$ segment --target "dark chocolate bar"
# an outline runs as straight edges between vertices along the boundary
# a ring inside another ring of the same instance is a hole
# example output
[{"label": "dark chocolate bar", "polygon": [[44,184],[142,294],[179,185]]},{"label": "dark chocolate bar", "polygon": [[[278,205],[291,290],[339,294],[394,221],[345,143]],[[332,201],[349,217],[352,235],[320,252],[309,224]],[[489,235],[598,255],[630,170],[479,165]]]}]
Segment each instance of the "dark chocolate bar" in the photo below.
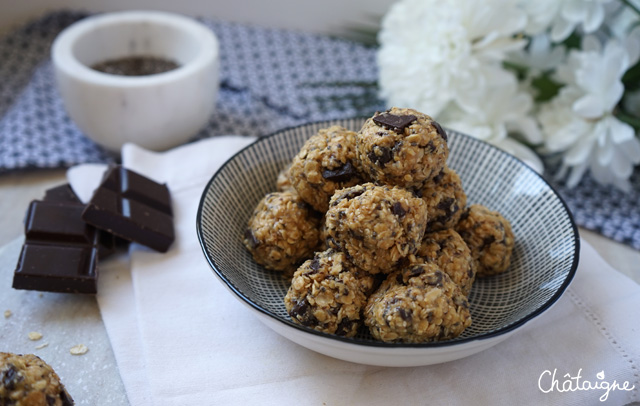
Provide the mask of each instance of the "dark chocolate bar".
[{"label": "dark chocolate bar", "polygon": [[69,184],[64,184],[49,189],[45,191],[44,201],[66,202],[77,203],[81,203],[81,202]]},{"label": "dark chocolate bar", "polygon": [[173,218],[169,191],[166,185],[157,183],[139,174],[119,166],[114,166],[108,170],[82,215],[83,220],[99,229],[104,230],[124,239],[139,243],[160,252],[167,252],[174,239]]},{"label": "dark chocolate bar", "polygon": [[[117,247],[125,247],[128,245],[128,241],[116,237],[112,234],[98,229],[99,234],[98,239],[99,258],[103,259],[115,253]],[[82,204],[80,200],[68,183],[54,187],[45,191],[44,201],[50,202],[67,203],[73,203]]]},{"label": "dark chocolate bar", "polygon": [[14,289],[24,289],[56,292],[97,293],[97,267],[100,233],[93,227],[85,223],[81,218],[84,207],[81,203],[38,201],[34,201],[30,204],[25,221],[25,240],[14,275],[13,284]]}]

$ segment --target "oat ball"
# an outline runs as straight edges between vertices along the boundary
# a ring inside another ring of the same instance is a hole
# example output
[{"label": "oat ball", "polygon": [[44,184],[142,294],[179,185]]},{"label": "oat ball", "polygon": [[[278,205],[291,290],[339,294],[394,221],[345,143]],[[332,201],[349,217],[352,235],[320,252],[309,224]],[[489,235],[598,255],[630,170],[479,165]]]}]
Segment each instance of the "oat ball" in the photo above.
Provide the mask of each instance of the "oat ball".
[{"label": "oat ball", "polygon": [[499,213],[491,210],[481,205],[472,205],[464,210],[455,230],[460,234],[470,249],[473,257],[477,260],[477,276],[482,277],[500,274],[508,269],[514,244],[514,236],[509,222]]},{"label": "oat ball", "polygon": [[290,176],[290,172],[291,164],[289,164],[279,173],[277,178],[276,185],[276,190],[279,192],[288,192],[297,193],[293,187],[291,183]]},{"label": "oat ball", "polygon": [[316,213],[294,193],[288,192],[275,192],[267,195],[259,202],[250,219],[244,235],[244,244],[251,253],[256,262],[271,270],[291,272],[304,260],[312,256],[319,241],[319,224],[321,216]]},{"label": "oat ball", "polygon": [[349,263],[344,253],[329,249],[323,252],[316,253],[313,258],[303,263],[294,274],[291,285],[285,298],[285,307],[294,322],[321,331],[342,336],[353,337],[357,332],[362,323],[361,312],[373,287],[374,278]]},{"label": "oat ball", "polygon": [[452,229],[449,229],[431,233],[425,235],[421,245],[416,254],[417,257],[433,263],[437,265],[439,269],[446,273],[460,288],[464,295],[468,296],[472,287],[476,274],[476,264],[471,254],[470,250],[460,235]]},{"label": "oat ball", "polygon": [[389,186],[377,186],[371,183],[366,183],[337,191],[332,198],[326,216],[327,239],[329,246],[347,253],[349,260],[362,269],[373,274],[391,272],[408,254],[415,254],[423,237],[427,219],[425,202],[407,190]]},{"label": "oat ball", "polygon": [[361,163],[362,170],[368,174],[372,179],[386,184],[404,187],[416,187],[439,174],[444,167],[449,153],[446,132],[431,117],[412,109],[394,107],[384,113],[377,113],[366,121],[358,135],[356,144],[358,157]]},{"label": "oat ball", "polygon": [[426,233],[452,228],[458,223],[461,214],[466,205],[467,198],[462,186],[460,178],[455,171],[446,166],[437,176],[426,182],[420,187],[414,189],[414,194],[424,199],[427,204],[427,209],[428,219]]},{"label": "oat ball", "polygon": [[31,406],[60,406],[73,405],[74,401],[65,389],[59,377],[51,367],[36,355],[30,354],[22,355],[0,352],[0,405]]},{"label": "oat ball", "polygon": [[302,199],[312,206],[316,210],[322,212],[327,211],[330,199],[336,190],[355,185],[362,182],[362,177],[359,173],[355,146],[357,133],[338,126],[334,126],[320,130],[317,134],[308,139],[298,154],[294,157],[290,171],[290,182]]},{"label": "oat ball", "polygon": [[390,274],[378,289],[369,298],[364,311],[365,322],[374,338],[387,342],[417,343],[452,339],[460,335],[472,323],[467,298],[449,276],[432,263],[422,263],[412,265]]}]

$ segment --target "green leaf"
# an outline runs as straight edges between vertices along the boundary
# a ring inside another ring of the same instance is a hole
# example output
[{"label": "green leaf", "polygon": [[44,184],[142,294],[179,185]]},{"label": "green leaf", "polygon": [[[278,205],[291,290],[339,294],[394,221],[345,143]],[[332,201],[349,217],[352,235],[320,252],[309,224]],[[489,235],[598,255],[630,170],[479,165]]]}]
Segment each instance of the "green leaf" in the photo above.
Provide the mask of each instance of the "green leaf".
[{"label": "green leaf", "polygon": [[533,88],[537,90],[537,94],[535,98],[535,102],[545,102],[551,99],[556,96],[563,85],[553,80],[551,76],[550,72],[546,72],[539,76],[533,79],[531,84]]},{"label": "green leaf", "polygon": [[511,71],[515,73],[518,80],[521,80],[525,78],[528,71],[528,68],[524,66],[516,64],[512,62],[506,61],[503,62],[503,67],[506,69]]},{"label": "green leaf", "polygon": [[570,36],[565,39],[562,43],[566,48],[567,50],[574,49],[581,49],[581,45],[582,37],[575,32],[573,32]]},{"label": "green leaf", "polygon": [[636,132],[640,131],[640,118],[631,115],[619,108],[614,111],[614,116],[620,120],[621,121],[628,124],[633,127],[636,131]]},{"label": "green leaf", "polygon": [[640,61],[626,71],[622,78],[622,82],[626,90],[635,90],[640,89]]}]

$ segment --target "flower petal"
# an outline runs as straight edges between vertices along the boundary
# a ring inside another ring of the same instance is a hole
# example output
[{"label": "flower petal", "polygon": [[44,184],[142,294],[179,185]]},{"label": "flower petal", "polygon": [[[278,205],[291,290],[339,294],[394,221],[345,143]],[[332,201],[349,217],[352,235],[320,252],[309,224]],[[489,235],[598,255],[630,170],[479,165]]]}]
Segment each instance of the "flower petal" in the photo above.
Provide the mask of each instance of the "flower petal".
[{"label": "flower petal", "polygon": [[605,111],[605,109],[602,103],[602,99],[592,94],[587,94],[573,103],[572,108],[574,112],[583,117],[587,119],[595,119],[601,117]]},{"label": "flower petal", "polygon": [[599,28],[604,20],[604,8],[600,3],[593,2],[586,11],[585,17],[583,21],[583,28],[585,32],[589,33],[593,32]]}]

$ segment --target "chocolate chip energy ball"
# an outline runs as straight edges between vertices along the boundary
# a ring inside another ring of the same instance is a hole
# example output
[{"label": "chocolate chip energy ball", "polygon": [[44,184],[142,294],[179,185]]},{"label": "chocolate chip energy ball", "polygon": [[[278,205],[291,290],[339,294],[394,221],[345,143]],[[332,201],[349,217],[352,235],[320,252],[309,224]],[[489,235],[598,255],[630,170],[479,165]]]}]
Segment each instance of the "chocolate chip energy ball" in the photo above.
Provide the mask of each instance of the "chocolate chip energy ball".
[{"label": "chocolate chip energy ball", "polygon": [[344,251],[355,265],[372,274],[391,272],[403,258],[415,253],[421,242],[427,221],[426,204],[422,199],[414,197],[412,193],[402,188],[387,186],[377,186],[371,183],[366,183],[337,191],[332,198],[326,216],[326,224],[329,246]]},{"label": "chocolate chip energy ball", "polygon": [[322,129],[308,140],[298,154],[294,157],[290,171],[290,177],[291,183],[302,199],[308,203],[316,210],[322,212],[327,211],[330,199],[336,190],[355,185],[362,182],[362,178],[357,169],[358,165],[356,154],[356,133],[339,126],[333,126],[326,129]]},{"label": "chocolate chip energy ball", "polygon": [[357,138],[357,151],[361,164],[362,169],[373,179],[386,184],[404,187],[416,187],[439,174],[444,167],[449,153],[446,134],[439,124],[430,117],[413,109],[392,107],[389,111],[376,114],[365,122]]},{"label": "chocolate chip energy ball", "polygon": [[514,236],[509,222],[499,213],[491,210],[481,205],[472,205],[464,210],[456,229],[471,250],[472,256],[478,261],[477,276],[482,277],[499,274],[507,270],[510,264],[511,256],[514,245]]},{"label": "chocolate chip energy ball", "polygon": [[330,249],[316,254],[313,259],[307,260],[294,274],[291,285],[285,298],[285,306],[293,321],[302,325],[307,326],[319,331],[342,336],[353,337],[357,332],[362,323],[361,312],[373,287],[374,278],[350,264],[344,253]]},{"label": "chocolate chip energy ball", "polygon": [[446,273],[461,289],[462,293],[468,297],[476,275],[476,264],[467,245],[460,235],[452,229],[448,229],[441,231],[425,234],[424,238],[416,256],[424,259],[437,265],[439,269]]},{"label": "chocolate chip energy ball", "polygon": [[420,187],[414,189],[414,194],[421,197],[427,204],[428,219],[426,233],[452,228],[458,223],[463,210],[466,206],[467,198],[462,186],[462,182],[456,172],[446,166],[436,177],[427,181]]},{"label": "chocolate chip energy ball", "polygon": [[0,352],[0,405],[31,406],[62,406],[73,405],[74,401],[65,389],[58,376],[50,366],[37,356],[32,354],[22,355]]},{"label": "chocolate chip energy ball", "polygon": [[369,298],[364,310],[365,322],[374,338],[387,342],[396,342],[417,343],[452,339],[461,334],[472,323],[467,298],[453,281],[433,263],[413,264],[389,275],[379,288]]},{"label": "chocolate chip energy ball", "polygon": [[251,253],[256,262],[271,270],[292,272],[298,264],[312,255],[319,241],[319,228],[320,216],[316,213],[294,193],[286,192],[275,192],[267,195],[259,202],[250,219],[244,237],[244,244]]}]

